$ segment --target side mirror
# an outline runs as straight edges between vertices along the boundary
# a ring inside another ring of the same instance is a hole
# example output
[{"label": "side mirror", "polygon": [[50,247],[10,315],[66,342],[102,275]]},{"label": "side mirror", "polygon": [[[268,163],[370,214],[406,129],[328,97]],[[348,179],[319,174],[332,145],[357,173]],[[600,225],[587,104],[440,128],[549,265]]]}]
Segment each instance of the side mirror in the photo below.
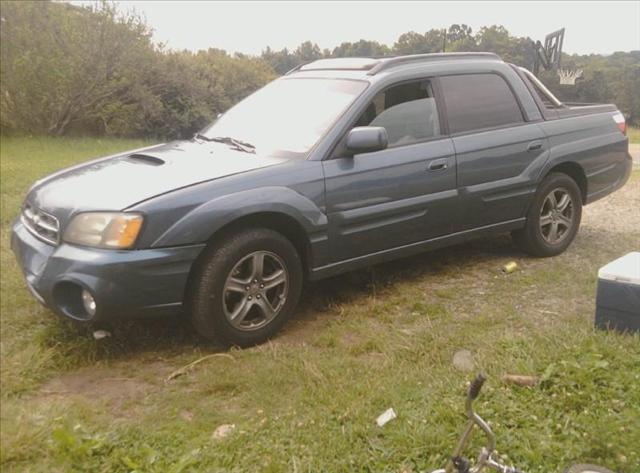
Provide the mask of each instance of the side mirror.
[{"label": "side mirror", "polygon": [[386,130],[384,127],[355,127],[348,133],[346,143],[347,149],[355,154],[359,153],[379,151],[385,149],[388,144],[388,138]]}]

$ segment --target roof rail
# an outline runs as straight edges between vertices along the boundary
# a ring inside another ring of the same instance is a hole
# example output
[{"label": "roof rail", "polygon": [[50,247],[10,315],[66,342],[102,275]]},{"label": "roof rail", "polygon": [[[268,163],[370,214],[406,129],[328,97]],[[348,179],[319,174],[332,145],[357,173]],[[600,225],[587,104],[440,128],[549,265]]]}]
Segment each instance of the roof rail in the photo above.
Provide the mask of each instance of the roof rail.
[{"label": "roof rail", "polygon": [[288,71],[285,76],[298,71],[317,70],[354,70],[363,71],[368,70],[375,66],[381,60],[377,58],[361,57],[343,57],[341,58],[323,58],[301,64]]},{"label": "roof rail", "polygon": [[382,60],[368,71],[366,75],[374,75],[384,70],[395,66],[413,62],[426,61],[432,60],[437,61],[463,59],[469,59],[502,60],[499,56],[493,53],[481,52],[461,52],[457,53],[433,53],[409,55],[394,57]]},{"label": "roof rail", "polygon": [[303,67],[303,66],[312,62],[314,61],[308,61],[303,63],[302,63],[294,67],[285,73],[284,76],[289,75],[297,71]]}]

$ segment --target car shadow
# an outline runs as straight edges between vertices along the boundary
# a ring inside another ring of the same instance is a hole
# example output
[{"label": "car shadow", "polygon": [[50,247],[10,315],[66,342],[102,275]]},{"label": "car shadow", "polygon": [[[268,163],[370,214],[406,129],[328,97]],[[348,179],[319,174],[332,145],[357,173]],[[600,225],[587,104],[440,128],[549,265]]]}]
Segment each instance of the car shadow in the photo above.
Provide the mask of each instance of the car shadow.
[{"label": "car shadow", "polygon": [[330,310],[332,306],[347,304],[356,300],[364,295],[374,295],[379,288],[393,289],[397,286],[421,280],[430,276],[435,277],[453,272],[462,274],[484,263],[489,263],[499,271],[504,263],[513,259],[529,258],[514,246],[509,235],[499,235],[494,237],[485,237],[456,245],[376,265],[315,282],[307,283],[295,320],[287,325],[283,331],[285,337],[289,331],[303,331],[300,327],[309,321],[314,322],[331,316]]}]

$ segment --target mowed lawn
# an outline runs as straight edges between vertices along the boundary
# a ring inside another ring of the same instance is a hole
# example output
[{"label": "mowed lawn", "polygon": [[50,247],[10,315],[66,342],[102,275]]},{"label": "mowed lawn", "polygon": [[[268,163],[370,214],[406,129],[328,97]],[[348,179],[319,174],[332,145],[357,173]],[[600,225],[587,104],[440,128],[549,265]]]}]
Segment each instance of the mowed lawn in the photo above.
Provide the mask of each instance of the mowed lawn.
[{"label": "mowed lawn", "polygon": [[[9,247],[10,225],[31,182],[65,165],[144,144],[136,141],[99,139],[1,138],[2,219],[1,342],[1,471],[41,472],[352,471],[427,472],[444,465],[463,426],[465,384],[479,369],[490,377],[476,407],[493,424],[502,458],[528,472],[558,473],[571,462],[595,462],[622,473],[640,472],[640,337],[593,330],[596,270],[608,261],[640,247],[640,174],[636,171],[623,190],[586,208],[580,233],[566,254],[550,259],[530,259],[515,249],[507,236],[485,239],[307,285],[299,313],[279,337],[259,347],[223,352],[198,338],[183,320],[138,321],[113,325],[111,337],[96,341],[88,329],[78,328],[48,312],[30,297]],[[543,381],[532,389],[502,383],[504,373],[539,375]],[[475,364],[473,372],[458,371],[451,362],[455,352],[469,349]],[[399,417],[380,428],[374,419],[391,406]],[[219,353],[168,381],[173,372],[206,355]],[[236,426],[225,438],[212,435],[223,423]],[[513,259],[520,267],[515,273],[503,274],[502,266]]]}]

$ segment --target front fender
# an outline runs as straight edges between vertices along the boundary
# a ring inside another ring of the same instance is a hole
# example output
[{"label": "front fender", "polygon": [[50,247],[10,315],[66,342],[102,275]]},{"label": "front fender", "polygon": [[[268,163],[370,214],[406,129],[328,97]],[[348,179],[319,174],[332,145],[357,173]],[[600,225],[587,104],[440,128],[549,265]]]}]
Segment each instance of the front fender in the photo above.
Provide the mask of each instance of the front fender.
[{"label": "front fender", "polygon": [[283,214],[294,219],[305,231],[311,239],[313,235],[326,237],[327,225],[327,217],[313,201],[290,188],[274,186],[242,191],[222,196],[197,206],[176,222],[152,243],[152,247],[176,246],[192,244],[196,242],[205,242],[221,228],[237,219],[251,215],[266,212]]}]

